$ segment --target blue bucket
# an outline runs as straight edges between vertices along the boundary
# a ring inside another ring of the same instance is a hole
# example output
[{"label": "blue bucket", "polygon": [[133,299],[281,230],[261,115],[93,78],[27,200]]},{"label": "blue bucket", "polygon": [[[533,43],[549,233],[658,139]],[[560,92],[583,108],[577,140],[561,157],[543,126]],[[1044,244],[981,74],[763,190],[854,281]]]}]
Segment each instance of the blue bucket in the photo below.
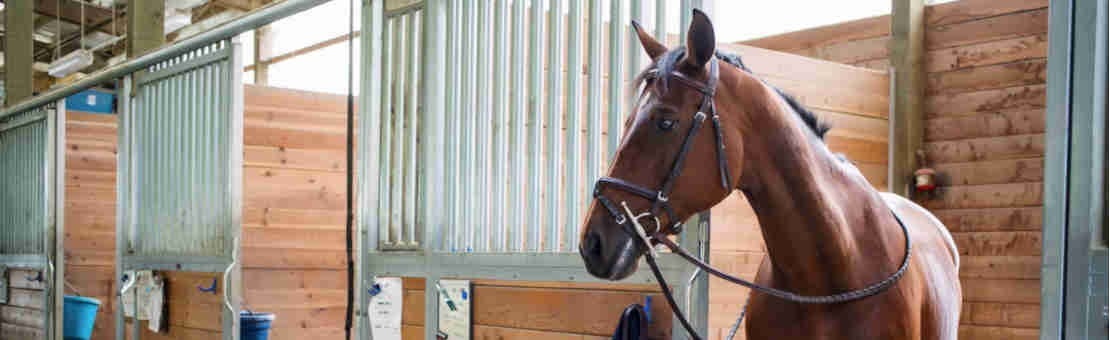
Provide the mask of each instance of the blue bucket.
[{"label": "blue bucket", "polygon": [[255,313],[247,311],[240,311],[240,340],[268,340],[268,333],[275,318],[274,313]]},{"label": "blue bucket", "polygon": [[63,320],[64,330],[64,340],[89,340],[93,330],[96,317],[97,311],[101,303],[99,300],[91,298],[65,295],[64,300]]}]

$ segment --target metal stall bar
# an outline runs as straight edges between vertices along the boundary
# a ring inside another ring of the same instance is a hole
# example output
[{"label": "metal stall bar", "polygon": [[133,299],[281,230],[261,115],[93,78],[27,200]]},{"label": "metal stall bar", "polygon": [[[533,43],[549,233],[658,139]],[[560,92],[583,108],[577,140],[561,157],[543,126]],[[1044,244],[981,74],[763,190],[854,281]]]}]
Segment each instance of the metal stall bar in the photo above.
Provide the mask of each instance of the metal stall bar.
[{"label": "metal stall bar", "polygon": [[568,20],[567,47],[567,63],[566,70],[567,84],[566,97],[567,103],[565,112],[567,125],[565,129],[564,141],[566,146],[564,153],[565,170],[564,197],[565,211],[562,249],[565,253],[573,251],[577,248],[578,224],[580,220],[581,199],[582,195],[579,175],[580,135],[580,128],[578,117],[581,104],[581,74],[582,70],[581,41],[582,0],[570,0]]},{"label": "metal stall bar", "polygon": [[511,29],[510,68],[509,72],[511,87],[509,118],[510,128],[509,158],[511,166],[509,170],[508,227],[509,243],[506,251],[515,252],[522,250],[525,230],[524,222],[525,218],[525,194],[526,146],[525,123],[527,119],[526,104],[527,87],[525,69],[526,51],[524,21],[526,17],[526,7],[525,0],[516,0],[512,1]]},{"label": "metal stall bar", "polygon": [[[508,117],[509,77],[507,72],[502,69],[494,73],[492,98],[493,102],[492,136],[493,155],[492,153],[493,178],[491,199],[492,203],[490,226],[493,230],[491,251],[496,252],[505,251],[508,239],[506,235],[509,224],[505,217],[507,209],[507,198],[506,193],[507,185],[506,176],[508,171],[507,156],[507,137],[506,124]],[[494,32],[493,54],[494,64],[502,68],[509,63],[508,18],[509,14],[508,1],[495,1],[494,7]]]},{"label": "metal stall bar", "polygon": [[422,53],[418,47],[422,40],[421,24],[423,11],[414,11],[408,15],[406,33],[408,40],[406,44],[408,48],[405,75],[406,79],[405,100],[405,134],[406,138],[405,149],[404,182],[405,198],[404,205],[406,234],[405,246],[418,249],[421,245],[421,234],[417,218],[416,203],[417,190],[416,179],[418,166],[416,151],[418,138],[417,133],[422,126],[422,122],[418,116],[418,93],[420,89],[420,70],[417,66],[420,62]]},{"label": "metal stall bar", "polygon": [[[587,106],[585,118],[587,139],[586,144],[585,179],[586,183],[593,183],[599,177],[601,153],[599,149],[602,145],[601,136],[601,103],[603,94],[602,89],[602,75],[604,65],[601,60],[602,24],[602,0],[589,0],[588,28],[587,49],[588,58],[587,65],[588,69],[586,98],[587,96]],[[577,194],[582,197],[587,203],[592,196],[589,190],[582,190]]]},{"label": "metal stall bar", "polygon": [[540,251],[543,238],[542,219],[543,180],[542,173],[543,137],[543,102],[542,97],[544,92],[543,83],[543,42],[544,6],[542,0],[531,0],[529,20],[529,61],[528,96],[529,130],[528,185],[529,191],[526,226],[528,225],[527,250],[531,252]]},{"label": "metal stall bar", "polygon": [[477,2],[471,1],[462,1],[462,27],[463,36],[462,61],[460,65],[462,69],[462,103],[457,114],[462,123],[460,150],[462,161],[460,180],[462,189],[459,199],[463,202],[462,218],[460,222],[464,230],[459,251],[469,252],[473,250],[474,233],[476,226],[475,213],[476,205],[472,195],[476,192],[475,179],[475,160],[474,139],[476,123],[475,116],[475,92],[476,74],[475,65],[478,46],[474,42],[476,26],[475,21]]},{"label": "metal stall bar", "polygon": [[667,0],[656,0],[654,9],[655,11],[655,38],[665,45],[667,45],[666,37],[667,29],[666,25],[667,23]]},{"label": "metal stall bar", "polygon": [[563,50],[562,37],[563,31],[562,0],[549,0],[548,17],[549,30],[548,35],[547,58],[548,62],[546,108],[547,112],[547,129],[546,133],[547,163],[545,174],[547,201],[546,209],[547,217],[546,225],[548,230],[545,252],[557,252],[560,248],[560,205],[561,171],[559,171],[562,158],[560,134],[562,127],[562,115],[561,98],[564,94],[562,84],[563,73],[562,56]]},{"label": "metal stall bar", "polygon": [[404,161],[405,130],[403,126],[403,121],[406,110],[405,105],[406,80],[405,69],[408,38],[405,35],[405,22],[408,17],[401,15],[392,17],[392,63],[388,64],[391,68],[392,75],[390,105],[390,119],[392,139],[390,153],[390,176],[389,186],[391,190],[388,214],[390,229],[390,247],[396,249],[404,249],[402,232],[404,221],[402,220],[404,191],[402,174]]},{"label": "metal stall bar", "polygon": [[383,153],[379,147],[383,122],[382,96],[373,95],[382,92],[383,65],[379,62],[383,55],[383,35],[384,7],[382,1],[369,1],[362,4],[361,19],[362,33],[359,38],[361,53],[360,65],[361,73],[359,80],[362,95],[358,97],[358,129],[357,148],[359,154],[357,158],[358,202],[357,213],[358,229],[357,235],[359,248],[355,255],[359,271],[357,275],[359,279],[355,292],[359,307],[356,311],[359,339],[370,339],[370,327],[367,316],[369,303],[369,297],[365,288],[373,285],[373,276],[369,271],[367,255],[379,249],[379,229],[380,221],[377,216],[381,209],[379,192],[383,191],[379,177],[383,173],[378,164]]},{"label": "metal stall bar", "polygon": [[[445,187],[446,205],[444,211],[448,221],[446,225],[444,251],[453,251],[457,249],[459,211],[462,203],[458,198],[458,181],[452,179],[458,178],[459,141],[456,139],[459,123],[455,116],[458,111],[458,71],[449,71],[445,76],[445,116],[451,115],[445,119],[445,136],[450,140],[445,145]],[[445,63],[449,65],[459,65],[458,58],[460,49],[459,22],[459,0],[447,0],[445,31],[446,38]]]},{"label": "metal stall bar", "polygon": [[[478,134],[475,145],[478,150],[478,160],[477,169],[479,174],[476,183],[478,189],[483,191],[488,188],[491,180],[491,173],[490,152],[492,148],[491,141],[491,130],[486,128],[491,122],[491,78],[490,37],[492,33],[491,20],[491,3],[487,1],[481,1],[478,8],[478,16],[477,43],[478,61],[477,98],[478,102],[476,132]],[[477,195],[473,198],[478,205],[476,223],[478,230],[475,234],[475,241],[474,252],[484,252],[489,250],[490,229],[489,210],[492,203],[488,195]]]},{"label": "metal stall bar", "polygon": [[[606,160],[614,158],[621,136],[624,113],[622,109],[624,76],[622,62],[624,51],[621,49],[626,22],[623,18],[625,0],[610,0],[609,34],[608,49],[609,54],[608,71],[608,107],[606,111],[608,137],[606,151],[604,156]],[[629,52],[636,53],[636,49]],[[630,66],[633,70],[636,66]]]},{"label": "metal stall bar", "polygon": [[386,248],[390,247],[392,243],[392,237],[390,217],[390,207],[392,191],[390,182],[393,133],[392,124],[392,94],[393,86],[392,57],[395,47],[392,35],[392,19],[384,18],[383,28],[384,32],[381,61],[382,72],[381,79],[381,98],[380,121],[382,125],[381,137],[378,144],[380,149],[379,170],[381,175],[379,185],[380,190],[378,202],[379,209],[376,215],[379,220],[380,236],[379,247]]}]

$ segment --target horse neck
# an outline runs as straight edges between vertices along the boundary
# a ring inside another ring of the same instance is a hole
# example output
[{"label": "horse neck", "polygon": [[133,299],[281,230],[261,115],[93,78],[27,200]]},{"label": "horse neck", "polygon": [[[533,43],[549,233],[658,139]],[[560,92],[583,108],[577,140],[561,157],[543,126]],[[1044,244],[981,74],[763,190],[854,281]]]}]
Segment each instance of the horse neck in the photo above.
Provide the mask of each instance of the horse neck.
[{"label": "horse neck", "polygon": [[891,217],[888,208],[859,172],[829,152],[825,146],[802,122],[777,95],[769,91],[766,105],[754,105],[765,109],[750,113],[754,117],[746,124],[752,132],[742,133],[745,167],[741,181],[741,188],[757,216],[773,270],[772,285],[809,295],[828,294],[853,289],[877,280],[897,268],[901,255],[900,235],[880,226]]}]

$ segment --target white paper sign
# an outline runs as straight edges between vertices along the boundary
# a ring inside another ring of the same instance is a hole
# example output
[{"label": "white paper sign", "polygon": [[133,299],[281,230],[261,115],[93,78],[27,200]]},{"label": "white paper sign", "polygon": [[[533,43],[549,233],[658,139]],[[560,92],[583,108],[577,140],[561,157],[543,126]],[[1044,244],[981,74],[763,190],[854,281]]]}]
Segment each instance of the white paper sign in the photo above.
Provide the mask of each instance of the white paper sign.
[{"label": "white paper sign", "polygon": [[164,296],[164,281],[162,277],[154,274],[151,279],[151,289],[149,295],[149,301],[143,304],[149,306],[150,320],[148,324],[148,329],[156,333],[160,332],[162,328]]},{"label": "white paper sign", "polygon": [[403,289],[401,278],[375,278],[376,289],[372,288],[369,290],[377,294],[370,297],[369,320],[371,326],[372,338],[376,340],[401,340]]},{"label": "white paper sign", "polygon": [[439,280],[437,288],[440,297],[439,302],[438,316],[439,322],[437,340],[469,340],[471,336],[471,302],[473,298],[469,280]]}]

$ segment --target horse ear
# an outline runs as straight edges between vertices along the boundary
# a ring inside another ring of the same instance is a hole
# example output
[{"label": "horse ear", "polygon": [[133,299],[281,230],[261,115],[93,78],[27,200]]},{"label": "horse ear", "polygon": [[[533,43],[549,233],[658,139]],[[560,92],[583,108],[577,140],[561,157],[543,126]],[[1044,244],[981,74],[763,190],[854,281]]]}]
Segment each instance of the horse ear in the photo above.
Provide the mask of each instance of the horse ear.
[{"label": "horse ear", "polygon": [[643,29],[643,28],[637,21],[633,20],[631,24],[636,33],[641,44],[644,50],[653,61],[660,56],[667,52],[667,47],[658,41],[651,35]]},{"label": "horse ear", "polygon": [[703,12],[697,9],[693,9],[692,19],[687,33],[686,44],[686,62],[697,67],[702,67],[711,59],[715,52],[716,39],[713,26],[708,16]]}]

